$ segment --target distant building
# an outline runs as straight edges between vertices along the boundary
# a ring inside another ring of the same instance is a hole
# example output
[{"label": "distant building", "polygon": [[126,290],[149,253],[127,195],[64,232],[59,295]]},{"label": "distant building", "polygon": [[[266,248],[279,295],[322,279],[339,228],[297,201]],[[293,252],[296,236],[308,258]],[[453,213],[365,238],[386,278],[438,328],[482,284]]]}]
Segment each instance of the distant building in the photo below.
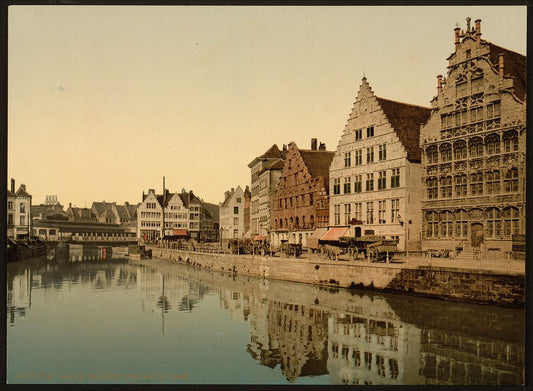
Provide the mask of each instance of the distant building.
[{"label": "distant building", "polygon": [[133,232],[136,232],[137,222],[137,205],[132,205],[127,202],[122,205],[116,204],[116,202],[107,202],[103,201],[101,202],[93,202],[91,210],[95,215],[99,222],[113,224],[118,224]]},{"label": "distant building", "polygon": [[87,208],[81,208],[73,206],[72,207],[72,203],[69,203],[69,206],[66,211],[69,217],[70,221],[79,222],[87,222],[85,223],[94,222],[98,222],[98,218],[96,214],[91,209]]},{"label": "distant building", "polygon": [[58,200],[57,195],[47,195],[44,203],[37,205],[31,205],[31,210],[32,220],[39,219],[47,218],[50,216],[54,218],[61,216],[61,218],[68,218],[67,213],[63,209],[63,205],[60,204]]},{"label": "distant building", "polygon": [[481,20],[477,20],[472,28],[468,17],[466,31],[455,28],[455,50],[448,58],[448,72],[446,78],[441,75],[437,76],[437,96],[431,101],[432,109],[431,115],[421,132],[423,196],[422,203],[423,233],[422,248],[427,249],[454,249],[462,246],[464,255],[481,252],[484,258],[507,257],[513,250],[513,239],[525,234],[526,208],[526,81],[527,57],[481,39]]},{"label": "distant building", "polygon": [[317,149],[317,139],[311,139],[311,150],[299,149],[293,141],[289,144],[279,182],[273,198],[272,208],[273,212],[271,240],[274,245],[279,245],[283,239],[291,243],[301,243],[306,246],[308,236],[312,234],[317,227],[329,227],[329,203],[328,199],[329,179],[329,168],[335,152],[327,151],[323,142]]},{"label": "distant building", "polygon": [[237,239],[242,239],[245,234],[245,221],[244,216],[245,198],[243,189],[239,186],[236,188],[231,188],[231,191],[226,191],[224,201],[219,206],[221,236],[222,240]]},{"label": "distant building", "polygon": [[26,190],[25,184],[21,184],[18,190],[15,192],[15,180],[11,178],[11,188],[7,190],[7,237],[14,239],[20,239],[29,238],[31,231],[31,207],[32,197]]},{"label": "distant building", "polygon": [[339,143],[330,168],[330,225],[350,228],[349,235],[338,229],[338,236],[378,235],[398,240],[400,249],[404,249],[407,242],[408,248],[414,250],[420,246],[421,218],[420,214],[421,182],[419,137],[421,124],[425,123],[430,113],[430,108],[422,107],[394,101],[375,96],[365,77],[363,78],[357,97]]},{"label": "distant building", "polygon": [[220,229],[219,220],[219,209],[218,205],[210,203],[203,202],[202,206],[203,212],[204,210],[203,217],[201,224],[201,240],[211,242],[219,240]]},{"label": "distant building", "polygon": [[251,196],[250,219],[250,232],[249,236],[261,235],[267,237],[272,227],[271,221],[272,215],[272,210],[271,205],[274,193],[277,187],[283,166],[286,152],[286,145],[281,152],[275,143],[271,148],[248,164],[248,166],[251,170]]},{"label": "distant building", "polygon": [[94,243],[127,244],[136,241],[136,233],[129,231],[117,224],[113,224],[96,222],[69,221],[64,219],[53,219],[48,217],[44,219],[36,219],[33,224],[33,231],[35,236],[42,240],[52,241],[65,240],[70,242],[83,243]]}]

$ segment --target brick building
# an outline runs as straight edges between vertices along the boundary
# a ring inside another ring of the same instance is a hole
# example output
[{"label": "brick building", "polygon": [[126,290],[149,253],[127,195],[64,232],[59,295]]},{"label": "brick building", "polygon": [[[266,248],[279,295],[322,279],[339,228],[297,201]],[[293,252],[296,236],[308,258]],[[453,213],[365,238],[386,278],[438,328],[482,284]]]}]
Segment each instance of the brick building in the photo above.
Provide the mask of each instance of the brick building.
[{"label": "brick building", "polygon": [[321,143],[317,149],[317,139],[311,139],[311,150],[299,149],[295,143],[291,142],[288,146],[284,164],[277,189],[274,194],[272,204],[273,214],[271,224],[272,228],[271,237],[273,245],[279,245],[282,240],[287,240],[291,243],[302,243],[305,247],[308,237],[319,227],[327,227],[329,223],[329,207],[328,200],[329,178],[329,168],[335,152],[326,151],[325,144]]},{"label": "brick building", "polygon": [[335,226],[345,226],[346,230],[336,230],[340,236],[347,234],[351,236],[378,235],[398,240],[400,249],[404,249],[407,237],[408,249],[413,250],[419,247],[421,226],[420,207],[421,186],[420,179],[420,148],[419,144],[420,126],[425,123],[430,113],[431,109],[376,97],[365,77],[363,78],[357,97],[338,146],[330,168],[330,225]]},{"label": "brick building", "polygon": [[512,238],[525,233],[525,186],[526,100],[526,57],[481,39],[481,20],[477,20],[472,28],[468,17],[466,31],[455,28],[455,50],[448,58],[449,63],[447,76],[437,75],[437,96],[431,101],[432,111],[430,118],[421,131],[423,194],[422,206],[423,226],[423,249],[455,249],[461,246],[465,254],[482,253],[484,257],[491,258],[508,257],[512,249]]}]

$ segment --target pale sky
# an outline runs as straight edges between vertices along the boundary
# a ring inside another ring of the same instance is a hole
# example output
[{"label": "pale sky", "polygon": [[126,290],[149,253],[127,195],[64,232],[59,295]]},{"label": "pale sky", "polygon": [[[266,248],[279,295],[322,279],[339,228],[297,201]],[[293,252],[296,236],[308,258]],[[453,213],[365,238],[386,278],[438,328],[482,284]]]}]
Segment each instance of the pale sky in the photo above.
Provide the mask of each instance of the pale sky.
[{"label": "pale sky", "polygon": [[170,191],[192,190],[207,202],[221,203],[228,188],[250,184],[249,163],[275,143],[280,147],[293,141],[301,148],[310,148],[310,138],[315,137],[333,151],[338,144],[364,73],[377,96],[425,106],[436,94],[436,74],[446,74],[447,58],[453,51],[455,23],[466,30],[466,17],[481,19],[482,38],[519,53],[526,54],[526,6],[400,7],[258,7],[10,6],[8,20],[8,177],[25,184],[36,205],[44,202],[46,195],[56,194],[63,205],[89,206],[95,201],[140,203],[143,190],[154,188],[161,193],[163,175]]}]

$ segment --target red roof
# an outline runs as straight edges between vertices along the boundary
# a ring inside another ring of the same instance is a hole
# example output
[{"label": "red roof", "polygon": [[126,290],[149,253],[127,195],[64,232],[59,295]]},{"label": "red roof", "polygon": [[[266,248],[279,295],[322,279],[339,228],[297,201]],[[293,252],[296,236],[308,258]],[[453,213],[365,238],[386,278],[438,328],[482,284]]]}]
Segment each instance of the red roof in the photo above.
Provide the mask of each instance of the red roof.
[{"label": "red roof", "polygon": [[340,237],[345,236],[349,229],[349,227],[333,227],[328,230],[328,232],[321,237],[320,240],[325,241],[338,241]]}]

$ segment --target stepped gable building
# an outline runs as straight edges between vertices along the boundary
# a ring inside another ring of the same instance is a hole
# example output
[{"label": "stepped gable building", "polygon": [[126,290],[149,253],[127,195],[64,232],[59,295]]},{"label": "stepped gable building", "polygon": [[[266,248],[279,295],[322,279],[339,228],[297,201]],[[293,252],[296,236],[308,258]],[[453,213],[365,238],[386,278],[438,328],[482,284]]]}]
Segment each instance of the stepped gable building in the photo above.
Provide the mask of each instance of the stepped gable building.
[{"label": "stepped gable building", "polygon": [[279,182],[273,198],[272,207],[273,213],[271,238],[273,245],[279,245],[283,239],[291,243],[302,243],[303,247],[307,245],[307,239],[317,227],[329,227],[329,207],[328,200],[329,178],[329,168],[334,155],[333,151],[326,151],[326,146],[322,142],[317,149],[317,139],[312,138],[310,150],[300,149],[293,141],[289,144]]},{"label": "stepped gable building", "polygon": [[275,143],[262,155],[255,159],[247,165],[251,170],[251,197],[250,220],[250,233],[246,235],[252,237],[258,235],[268,237],[272,225],[271,222],[272,213],[271,206],[273,195],[277,187],[283,166],[286,153],[286,145],[280,151]]},{"label": "stepped gable building", "polygon": [[472,255],[481,252],[484,258],[510,257],[514,239],[519,240],[521,234],[525,234],[525,194],[526,94],[526,57],[481,39],[481,20],[476,20],[472,28],[468,17],[466,31],[455,28],[455,50],[448,58],[449,63],[447,76],[437,75],[437,96],[431,101],[432,113],[421,133],[423,193],[422,206],[424,249],[463,249],[464,255]]},{"label": "stepped gable building", "polygon": [[29,238],[31,231],[31,207],[32,197],[26,190],[26,186],[22,183],[15,192],[15,180],[11,178],[11,188],[7,190],[7,237],[13,239],[25,239]]},{"label": "stepped gable building", "polygon": [[400,249],[406,249],[406,237],[409,249],[417,249],[420,244],[421,221],[420,214],[421,200],[420,165],[421,153],[419,145],[420,127],[429,118],[430,108],[423,107],[376,97],[364,76],[357,97],[339,143],[329,171],[330,181],[330,224],[339,228],[328,231],[328,240],[344,236],[378,235],[398,240]]}]

